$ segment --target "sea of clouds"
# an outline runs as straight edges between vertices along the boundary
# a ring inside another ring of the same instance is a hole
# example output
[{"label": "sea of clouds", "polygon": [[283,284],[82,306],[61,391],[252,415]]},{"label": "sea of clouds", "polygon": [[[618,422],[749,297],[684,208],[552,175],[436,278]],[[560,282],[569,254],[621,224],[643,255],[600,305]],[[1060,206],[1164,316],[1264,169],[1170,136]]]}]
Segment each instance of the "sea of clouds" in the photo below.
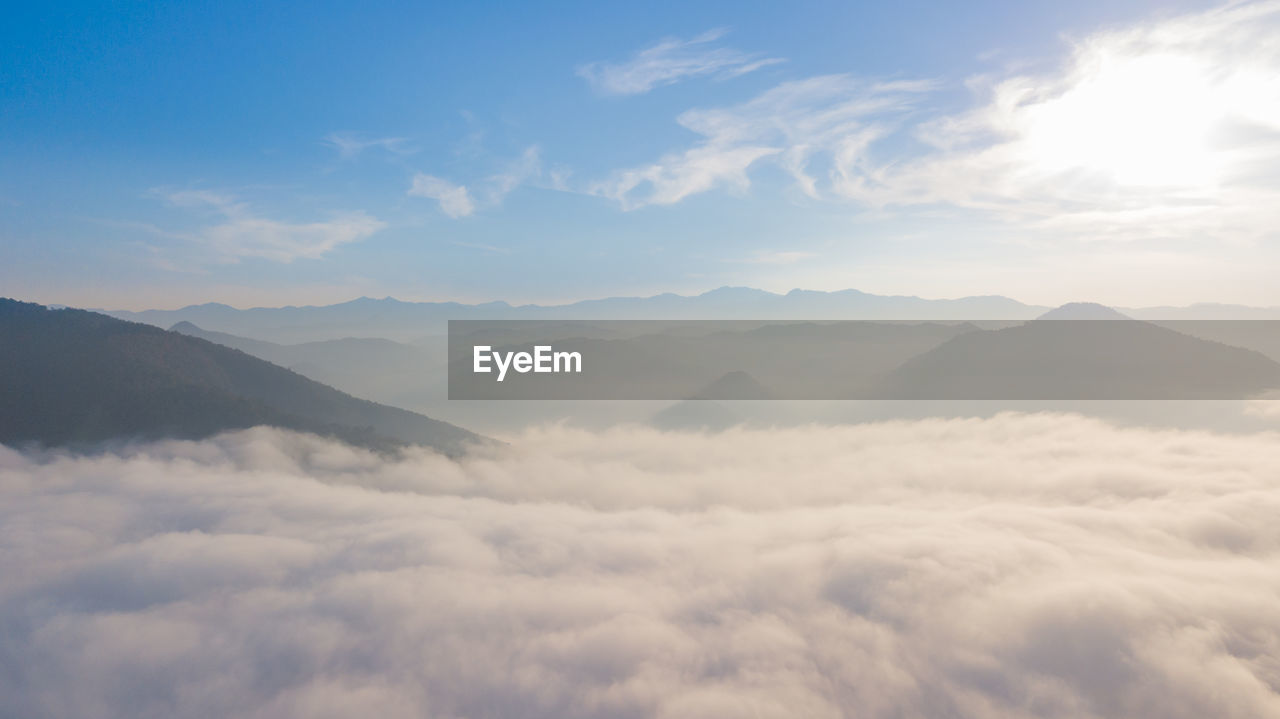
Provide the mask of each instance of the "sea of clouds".
[{"label": "sea of clouds", "polygon": [[257,428],[201,442],[161,441],[87,456],[0,448],[0,717],[295,717],[578,718],[1075,717],[1256,718],[1280,715],[1280,433],[1231,434],[1122,427],[1074,415],[1005,414],[994,417],[698,434],[630,427],[592,432],[550,425],[510,438],[510,445],[456,462],[421,450],[389,458],[306,435]]}]

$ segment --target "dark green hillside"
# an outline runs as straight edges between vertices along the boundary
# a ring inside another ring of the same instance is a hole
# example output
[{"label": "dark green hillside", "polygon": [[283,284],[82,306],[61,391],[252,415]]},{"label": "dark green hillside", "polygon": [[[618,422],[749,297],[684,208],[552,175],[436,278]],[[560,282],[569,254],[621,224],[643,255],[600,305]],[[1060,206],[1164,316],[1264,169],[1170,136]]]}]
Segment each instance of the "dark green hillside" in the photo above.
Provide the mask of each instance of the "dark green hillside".
[{"label": "dark green hillside", "polygon": [[53,310],[34,304],[0,298],[0,443],[33,441],[52,445],[138,437],[203,437],[220,431],[264,424],[326,434],[368,446],[386,447],[401,444],[423,444],[454,454],[481,437],[463,429],[415,413],[356,398],[245,353],[182,334],[81,310]]}]

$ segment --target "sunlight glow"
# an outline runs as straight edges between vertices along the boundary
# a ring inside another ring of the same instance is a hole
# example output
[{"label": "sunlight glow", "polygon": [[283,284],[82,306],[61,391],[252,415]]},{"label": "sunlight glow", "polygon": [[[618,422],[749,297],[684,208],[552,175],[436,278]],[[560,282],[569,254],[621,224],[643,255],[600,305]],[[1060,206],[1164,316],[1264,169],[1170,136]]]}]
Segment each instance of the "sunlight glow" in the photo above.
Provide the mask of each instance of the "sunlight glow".
[{"label": "sunlight glow", "polygon": [[1050,172],[1077,170],[1104,174],[1118,185],[1206,187],[1213,184],[1219,176],[1219,162],[1209,142],[1213,129],[1223,116],[1222,94],[1212,81],[1208,67],[1191,57],[1164,54],[1133,57],[1100,56],[1083,68],[1075,84],[1059,97],[1030,108],[1024,117],[1026,149],[1033,167]]}]

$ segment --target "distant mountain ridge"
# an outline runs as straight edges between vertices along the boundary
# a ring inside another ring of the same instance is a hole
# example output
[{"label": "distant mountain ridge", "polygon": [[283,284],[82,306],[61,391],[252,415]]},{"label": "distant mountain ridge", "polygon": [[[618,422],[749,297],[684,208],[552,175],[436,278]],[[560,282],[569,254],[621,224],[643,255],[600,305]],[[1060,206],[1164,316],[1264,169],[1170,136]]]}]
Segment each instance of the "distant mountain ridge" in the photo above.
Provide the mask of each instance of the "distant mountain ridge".
[{"label": "distant mountain ridge", "polygon": [[[913,296],[882,296],[851,289],[829,292],[797,289],[781,294],[745,287],[723,287],[696,295],[661,294],[647,297],[615,297],[580,301],[561,305],[513,305],[500,301],[475,304],[452,302],[406,302],[390,298],[376,299],[365,297],[334,305],[239,309],[216,303],[194,305],[175,310],[102,311],[117,318],[168,328],[185,320],[207,330],[231,333],[242,337],[288,344],[345,338],[380,337],[401,342],[414,342],[428,335],[443,333],[448,319],[783,319],[806,320],[851,319],[924,320],[1031,320],[1055,309],[1050,307],[1030,305],[1000,295],[963,297],[956,299],[929,299]],[[1235,305],[1201,304],[1184,307],[1115,308],[1121,314],[1136,319],[1280,319],[1280,308],[1258,308]]]},{"label": "distant mountain ridge", "polygon": [[222,431],[264,424],[334,436],[353,443],[380,448],[419,443],[453,455],[485,439],[462,428],[401,409],[362,400],[238,350],[190,336],[82,310],[54,310],[35,304],[0,298],[0,442],[63,445],[119,439],[172,437],[201,438]]},{"label": "distant mountain ridge", "polygon": [[185,320],[207,330],[287,344],[343,338],[378,337],[410,343],[432,334],[443,334],[449,319],[764,319],[907,319],[938,320],[961,319],[1031,319],[1051,308],[1027,305],[1002,296],[981,296],[939,300],[905,296],[880,296],[853,290],[822,292],[797,289],[783,295],[746,287],[724,287],[693,296],[666,293],[649,297],[620,297],[586,300],[560,306],[514,305],[499,301],[471,305],[453,302],[405,302],[391,298],[375,299],[364,297],[335,305],[239,309],[216,303],[191,306],[175,310],[101,311],[113,317],[167,328]]}]

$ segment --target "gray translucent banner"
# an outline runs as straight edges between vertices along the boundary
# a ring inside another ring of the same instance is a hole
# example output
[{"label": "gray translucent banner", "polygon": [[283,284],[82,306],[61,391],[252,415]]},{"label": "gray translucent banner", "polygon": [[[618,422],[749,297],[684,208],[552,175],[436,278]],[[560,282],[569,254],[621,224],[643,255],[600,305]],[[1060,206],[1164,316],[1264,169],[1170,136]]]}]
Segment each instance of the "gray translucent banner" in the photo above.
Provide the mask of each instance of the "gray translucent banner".
[{"label": "gray translucent banner", "polygon": [[1280,388],[1280,321],[1118,320],[960,321],[657,321],[454,320],[449,322],[449,399],[670,399],[962,399],[966,400],[1163,399],[1236,399],[1261,396]]}]

